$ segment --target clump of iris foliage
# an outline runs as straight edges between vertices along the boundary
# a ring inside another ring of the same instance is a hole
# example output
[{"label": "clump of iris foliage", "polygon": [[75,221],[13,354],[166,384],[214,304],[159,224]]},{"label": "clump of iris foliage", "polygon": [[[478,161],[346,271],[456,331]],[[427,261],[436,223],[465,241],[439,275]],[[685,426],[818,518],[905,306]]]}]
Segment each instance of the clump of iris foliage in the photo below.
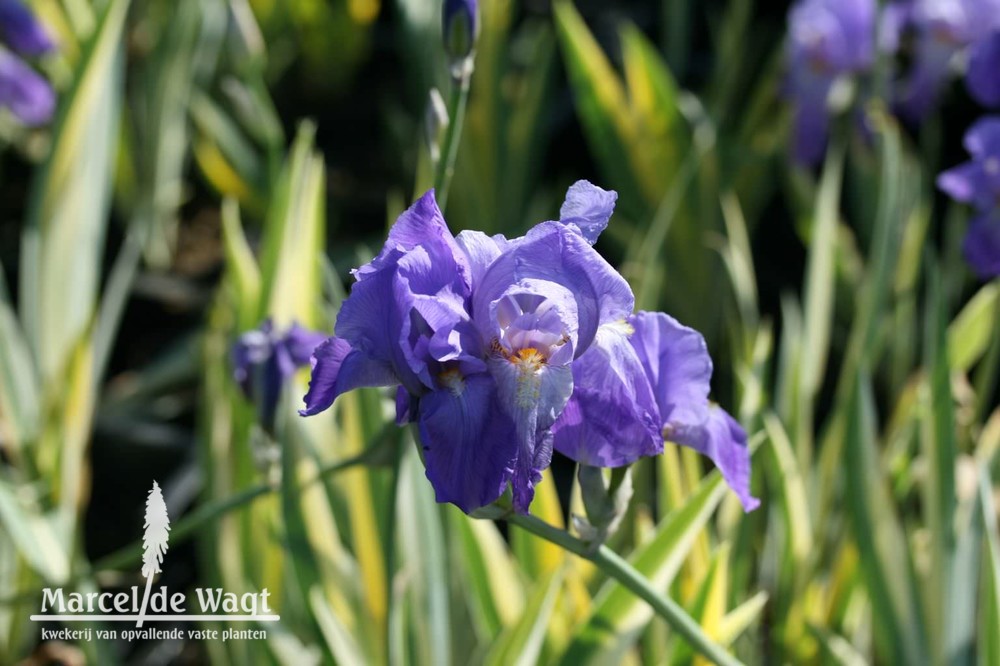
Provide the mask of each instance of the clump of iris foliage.
[{"label": "clump of iris foliage", "polygon": [[[335,2],[244,0],[0,1],[0,663],[52,657],[94,663],[370,664],[528,663],[1000,663],[1000,400],[1000,5],[994,0],[805,0],[782,6],[748,0],[652,3],[378,0]],[[142,503],[155,478],[174,523],[160,584],[268,592],[280,619],[262,641],[40,643],[39,625],[30,621],[45,586],[85,592],[140,586]]]}]

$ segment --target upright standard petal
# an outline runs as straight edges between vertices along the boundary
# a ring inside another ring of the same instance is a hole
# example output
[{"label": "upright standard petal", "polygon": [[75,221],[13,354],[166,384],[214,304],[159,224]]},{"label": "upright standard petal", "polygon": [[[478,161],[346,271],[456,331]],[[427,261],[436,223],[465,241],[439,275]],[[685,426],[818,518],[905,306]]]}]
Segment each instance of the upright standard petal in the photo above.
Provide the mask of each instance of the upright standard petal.
[{"label": "upright standard petal", "polygon": [[513,472],[513,465],[517,452],[516,428],[510,417],[499,409],[495,383],[486,373],[461,378],[457,374],[447,387],[429,393],[420,399],[418,421],[427,475],[435,490],[437,502],[451,502],[467,513],[493,502],[501,496]]},{"label": "upright standard petal", "polygon": [[726,482],[737,494],[746,513],[758,508],[760,502],[750,494],[750,458],[746,433],[739,423],[720,407],[712,405],[705,423],[694,426],[680,424],[669,426],[665,432],[666,439],[692,448],[707,456],[715,463]]},{"label": "upright standard petal", "polygon": [[591,348],[572,363],[573,391],[570,400],[552,429],[555,450],[582,464],[597,467],[618,467],[634,463],[639,457],[656,455],[664,451],[659,410],[644,370],[634,349],[628,339],[633,330],[626,322],[602,326]]},{"label": "upright standard petal", "polygon": [[614,211],[618,195],[615,191],[607,191],[585,180],[579,180],[569,188],[564,202],[560,210],[560,223],[568,225],[574,225],[588,242],[593,245],[606,227]]},{"label": "upright standard petal", "polygon": [[525,279],[538,279],[561,285],[570,291],[576,299],[579,319],[576,355],[582,354],[593,340],[599,325],[628,317],[634,305],[634,296],[626,281],[595,251],[581,234],[558,223],[547,222],[538,225],[522,240],[509,246],[489,267],[472,297],[474,319],[488,341],[491,333],[489,319],[491,305],[511,286]]},{"label": "upright standard petal", "polygon": [[398,381],[390,366],[386,363],[371,359],[363,352],[353,349],[347,341],[336,337],[331,337],[315,349],[312,359],[312,372],[308,391],[304,399],[306,407],[298,412],[303,416],[311,416],[329,408],[338,396],[355,388],[387,386],[396,385]]},{"label": "upright standard petal", "polygon": [[440,266],[442,272],[452,269],[448,279],[460,279],[469,287],[470,281],[468,265],[464,255],[450,231],[437,204],[434,191],[432,188],[399,216],[389,232],[388,237],[380,254],[369,263],[353,272],[359,280],[385,266],[394,264],[398,257],[418,247],[423,247],[426,251]]},{"label": "upright standard petal", "polygon": [[501,235],[489,236],[480,231],[464,230],[457,235],[456,242],[465,253],[470,270],[473,285],[478,285],[486,271],[493,262],[503,251],[508,245],[509,241]]}]

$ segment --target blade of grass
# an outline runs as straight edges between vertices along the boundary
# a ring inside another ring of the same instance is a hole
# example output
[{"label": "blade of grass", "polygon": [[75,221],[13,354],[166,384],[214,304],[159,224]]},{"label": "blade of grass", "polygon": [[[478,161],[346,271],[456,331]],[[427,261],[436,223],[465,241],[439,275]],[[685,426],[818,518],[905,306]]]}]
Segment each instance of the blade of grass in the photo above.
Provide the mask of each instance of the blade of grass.
[{"label": "blade of grass", "polygon": [[995,281],[982,287],[968,302],[948,328],[947,335],[947,344],[948,362],[951,368],[957,371],[967,372],[986,353],[991,341],[1000,308],[1000,282]]},{"label": "blade of grass", "polygon": [[21,315],[27,337],[31,342],[45,383],[62,383],[67,364],[91,322],[101,276],[100,267],[110,203],[110,193],[118,135],[118,120],[122,99],[123,32],[129,0],[110,0],[80,62],[72,87],[61,103],[52,137],[53,150],[44,164],[32,189],[26,226],[22,239],[21,276]]},{"label": "blade of grass", "polygon": [[952,566],[956,546],[955,525],[955,460],[957,449],[951,379],[947,356],[945,328],[946,320],[941,290],[940,274],[935,263],[930,263],[927,280],[927,300],[924,328],[924,365],[930,375],[924,398],[926,413],[923,420],[922,437],[922,453],[929,466],[926,482],[922,486],[924,507],[927,514],[927,524],[931,539],[931,564],[929,574],[922,583],[922,587],[928,594],[928,620],[931,643],[937,661],[944,661],[951,648],[944,632],[950,625],[949,620],[954,610],[949,607]]},{"label": "blade of grass", "polygon": [[484,662],[487,666],[531,666],[538,663],[547,628],[555,608],[563,577],[563,569],[557,569],[536,585],[536,590],[526,605],[519,621],[497,639],[487,653]]},{"label": "blade of grass", "polygon": [[890,662],[917,664],[927,663],[928,648],[913,571],[902,526],[895,512],[895,505],[886,485],[876,447],[877,439],[874,401],[866,372],[860,371],[850,400],[843,432],[847,483],[846,494],[853,535],[857,541],[869,596],[874,614],[880,620],[873,626],[882,658]]}]

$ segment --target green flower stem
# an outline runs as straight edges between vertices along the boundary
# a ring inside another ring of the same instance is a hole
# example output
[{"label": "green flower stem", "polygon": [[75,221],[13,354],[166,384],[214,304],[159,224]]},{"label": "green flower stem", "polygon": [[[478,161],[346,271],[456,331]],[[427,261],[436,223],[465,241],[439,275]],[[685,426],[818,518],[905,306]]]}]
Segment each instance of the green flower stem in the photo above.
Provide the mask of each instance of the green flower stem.
[{"label": "green flower stem", "polygon": [[[278,487],[268,483],[261,483],[225,498],[205,504],[198,509],[182,519],[172,528],[170,539],[171,546],[176,546],[190,538],[198,529],[232,511],[249,504],[258,498],[277,491]],[[93,576],[95,572],[121,568],[139,563],[142,557],[142,543],[139,541],[122,548],[102,558],[70,578],[62,585],[71,586]],[[358,465],[372,462],[373,452],[369,450],[357,456],[340,461],[332,462],[322,466],[314,476],[301,484],[299,490],[304,490],[325,477]],[[33,598],[39,593],[36,589],[17,593],[0,599],[0,607],[18,604]]]},{"label": "green flower stem", "polygon": [[510,514],[506,517],[507,521],[566,550],[591,561],[606,574],[616,580],[645,601],[699,652],[717,664],[724,666],[738,666],[741,662],[727,652],[704,633],[702,629],[686,612],[671,599],[652,588],[648,580],[626,561],[611,549],[603,545],[596,549],[565,531],[552,526],[531,515]]},{"label": "green flower stem", "polygon": [[439,208],[444,212],[446,208],[451,181],[454,174],[456,160],[467,107],[472,73],[471,63],[460,75],[452,80],[452,88],[449,103],[449,123],[445,134],[443,146],[435,180],[435,193]]}]

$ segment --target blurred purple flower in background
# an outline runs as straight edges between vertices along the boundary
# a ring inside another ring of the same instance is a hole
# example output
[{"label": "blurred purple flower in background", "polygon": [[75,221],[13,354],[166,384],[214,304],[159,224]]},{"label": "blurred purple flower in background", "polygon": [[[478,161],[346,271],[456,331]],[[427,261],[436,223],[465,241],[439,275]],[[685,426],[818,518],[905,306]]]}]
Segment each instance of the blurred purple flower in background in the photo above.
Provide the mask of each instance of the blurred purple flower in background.
[{"label": "blurred purple flower in background", "polygon": [[30,9],[19,0],[0,0],[0,35],[9,46],[23,55],[32,56],[42,55],[55,49],[55,42],[43,25],[39,22]]},{"label": "blurred purple flower in background", "polygon": [[1000,276],[1000,116],[990,116],[977,121],[967,132],[964,139],[964,145],[972,157],[970,161],[942,173],[937,180],[938,187],[956,200],[971,205],[976,212],[962,246],[967,260],[978,275],[984,279]]},{"label": "blurred purple flower in background", "polygon": [[904,80],[897,101],[898,112],[910,122],[918,122],[924,119],[937,103],[945,86],[952,77],[956,57],[967,55],[971,57],[967,82],[971,93],[979,101],[987,105],[996,104],[999,100],[989,103],[991,86],[995,89],[996,83],[988,78],[989,68],[1000,66],[996,47],[990,47],[991,38],[1000,28],[1000,0],[917,0],[910,5],[908,18],[915,42],[912,69]]},{"label": "blurred purple flower in background", "polygon": [[[0,107],[7,107],[19,121],[28,126],[37,126],[50,121],[55,107],[55,94],[49,83],[14,54],[0,45]],[[38,56],[54,50],[55,44],[50,35],[28,8],[18,0],[0,0],[0,36],[11,48],[25,56]]]},{"label": "blurred purple flower in background", "polygon": [[874,0],[801,0],[792,7],[789,16],[789,42],[787,53],[789,72],[786,92],[791,98],[794,106],[793,155],[799,163],[812,165],[821,160],[826,146],[829,124],[827,101],[831,88],[839,77],[857,73],[870,67],[874,61],[876,41],[875,36],[876,4]]},{"label": "blurred purple flower in background", "polygon": [[749,455],[743,430],[723,412],[708,405],[711,362],[701,336],[665,316],[642,313],[630,321],[635,301],[626,281],[591,247],[612,215],[617,195],[581,180],[569,189],[558,222],[542,222],[517,240],[465,230],[456,238],[449,232],[431,190],[398,218],[380,255],[354,273],[357,280],[338,317],[335,335],[315,350],[312,381],[301,414],[308,416],[327,409],[340,394],[357,387],[403,385],[397,396],[398,420],[417,422],[426,470],[439,502],[451,502],[468,512],[496,501],[511,484],[515,510],[526,513],[543,470],[550,465],[553,446],[582,465],[621,466],[662,451],[664,436],[711,456],[749,509],[757,505],[749,495]]},{"label": "blurred purple flower in background", "polygon": [[256,329],[243,333],[234,345],[232,352],[233,376],[246,397],[256,403],[259,411],[259,418],[266,429],[273,429],[275,416],[283,387],[298,368],[308,365],[315,349],[325,339],[324,335],[307,330],[295,323],[285,332],[277,332],[271,320],[267,319]]},{"label": "blurred purple flower in background", "polygon": [[992,108],[1000,106],[1000,29],[994,31],[974,44],[970,52],[966,79],[966,83],[969,93],[977,102],[983,106]]}]

